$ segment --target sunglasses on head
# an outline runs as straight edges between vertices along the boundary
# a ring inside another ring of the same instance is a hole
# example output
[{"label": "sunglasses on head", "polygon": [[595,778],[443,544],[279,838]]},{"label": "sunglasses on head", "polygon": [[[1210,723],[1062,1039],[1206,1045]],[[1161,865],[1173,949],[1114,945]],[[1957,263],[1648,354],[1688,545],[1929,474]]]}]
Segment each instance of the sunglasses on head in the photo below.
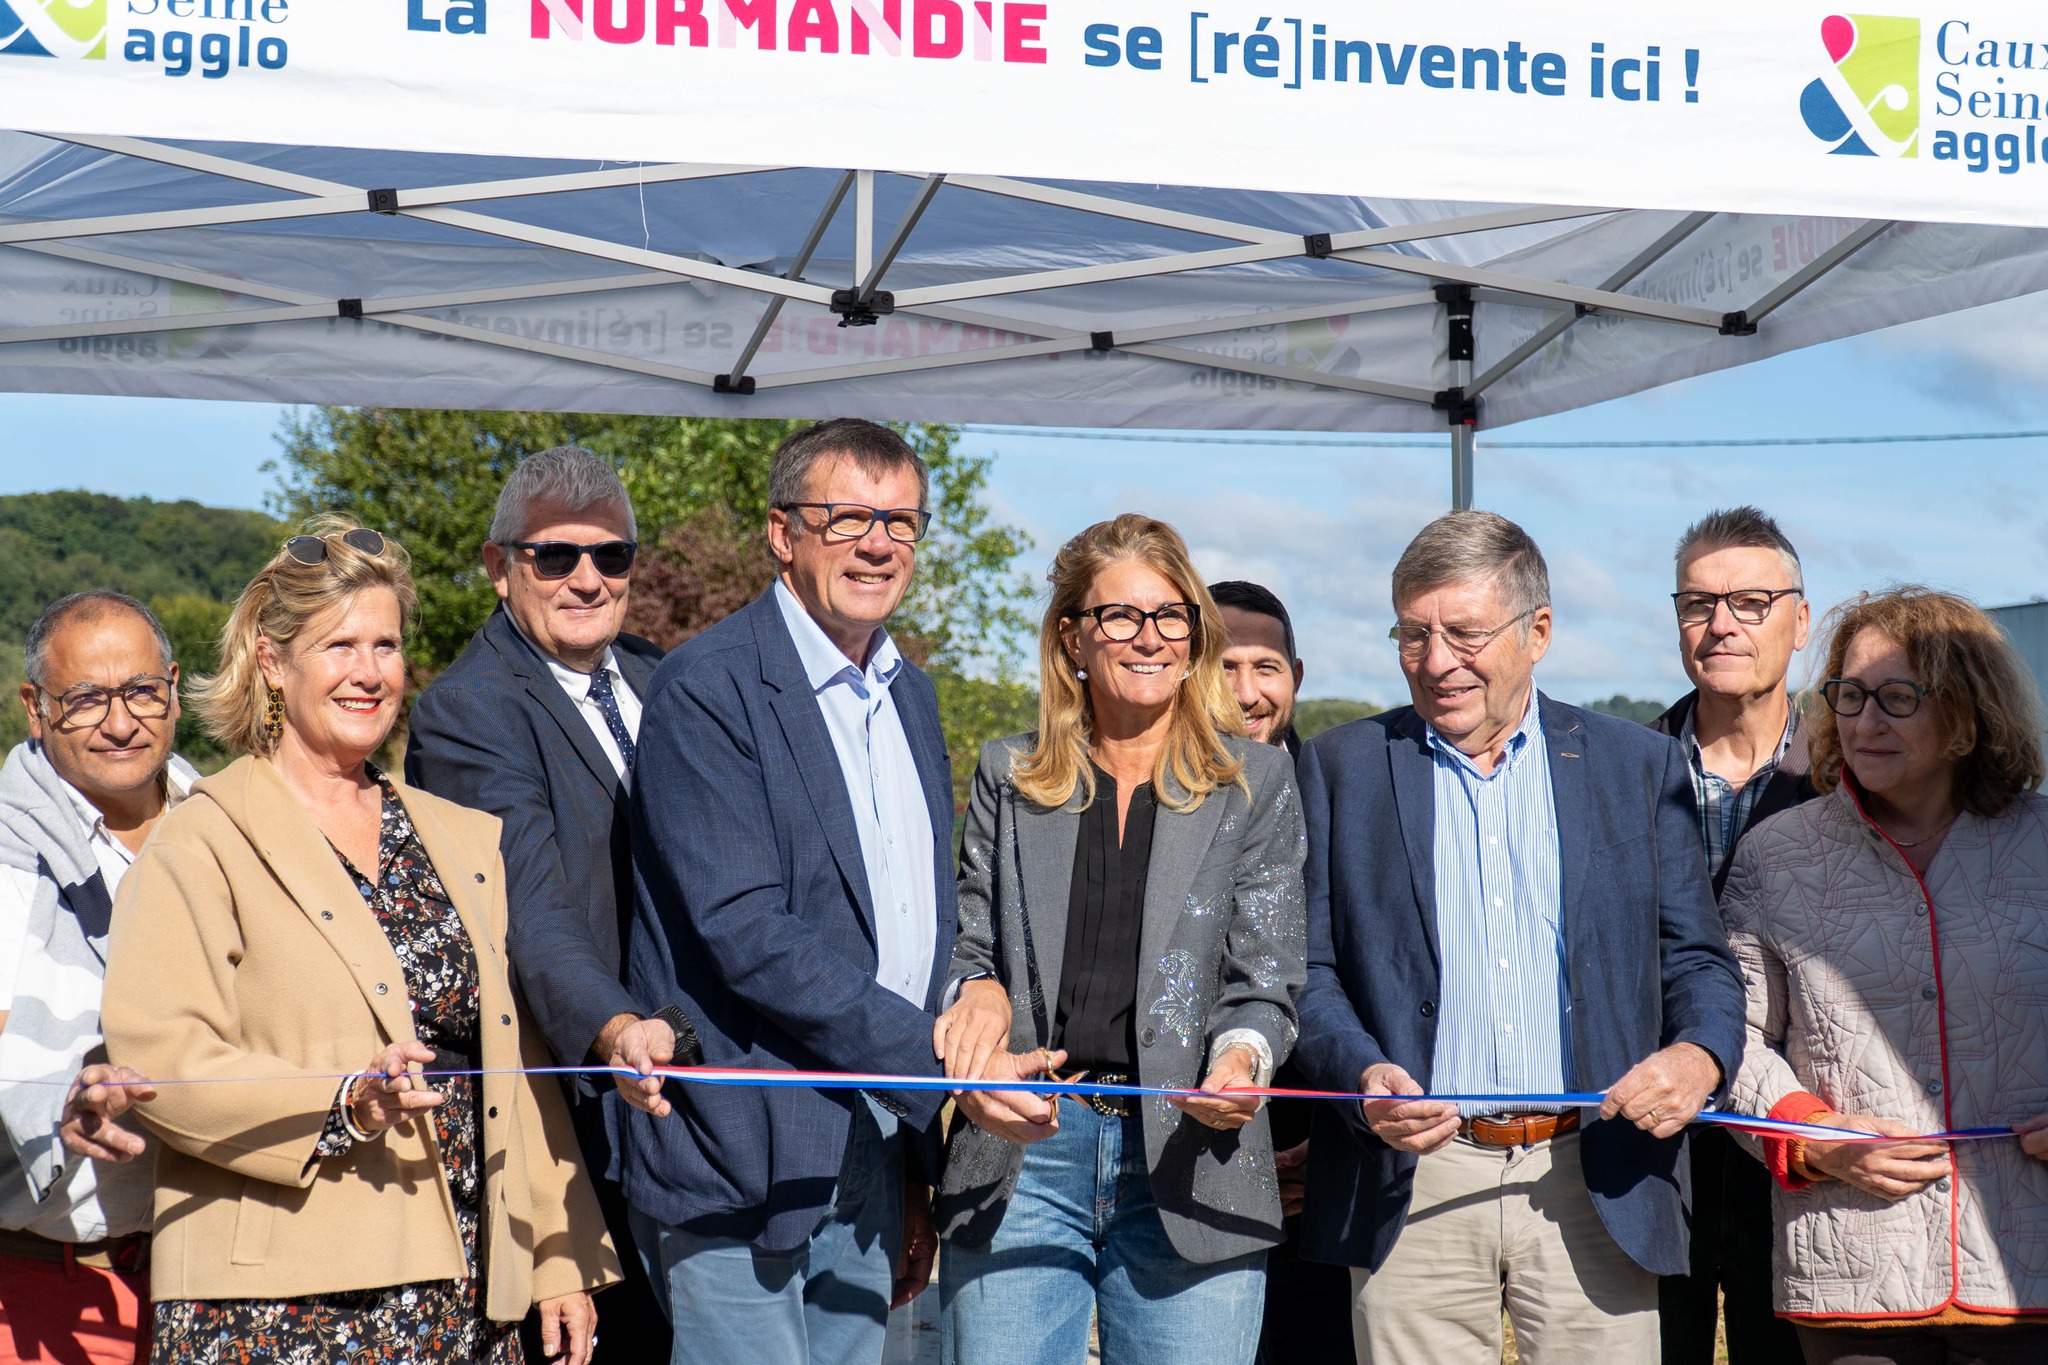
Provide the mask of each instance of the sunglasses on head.
[{"label": "sunglasses on head", "polygon": [[588,545],[564,541],[510,541],[502,543],[506,548],[531,552],[534,575],[542,579],[562,579],[574,573],[580,561],[587,554],[600,575],[611,579],[629,575],[637,553],[637,541],[615,540]]},{"label": "sunglasses on head", "polygon": [[[324,536],[306,534],[295,536],[284,542],[283,549],[297,561],[308,566],[320,564],[326,561],[329,555],[328,540],[334,533]],[[346,544],[362,553],[375,557],[384,554],[387,543],[384,537],[375,531],[364,528],[357,528],[340,533],[339,538]]]}]

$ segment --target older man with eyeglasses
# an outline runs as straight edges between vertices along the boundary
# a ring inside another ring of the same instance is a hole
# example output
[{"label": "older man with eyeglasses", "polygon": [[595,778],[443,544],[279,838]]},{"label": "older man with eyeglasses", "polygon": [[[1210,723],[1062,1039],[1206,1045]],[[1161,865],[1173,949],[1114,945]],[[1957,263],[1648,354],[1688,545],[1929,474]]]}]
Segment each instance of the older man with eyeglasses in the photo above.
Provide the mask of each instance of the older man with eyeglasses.
[{"label": "older man with eyeglasses", "polygon": [[0,1262],[0,1365],[39,1361],[132,1362],[147,1356],[148,1336],[142,1330],[155,1166],[141,1132],[121,1122],[129,1103],[154,1095],[135,1073],[105,1065],[99,1018],[112,896],[167,807],[181,799],[198,774],[171,750],[178,711],[178,670],[166,632],[148,608],[119,592],[87,591],[64,597],[43,610],[27,634],[22,699],[31,735],[0,767],[0,1078]]},{"label": "older man with eyeglasses", "polygon": [[[1390,1097],[1325,1107],[1310,1140],[1304,1254],[1352,1267],[1357,1358],[1368,1365],[1479,1365],[1500,1359],[1504,1308],[1527,1359],[1577,1352],[1592,1361],[1654,1361],[1658,1352],[1657,1277],[1686,1267],[1685,1127],[1732,1077],[1743,1053],[1743,994],[1697,850],[1683,759],[1676,745],[1641,728],[1542,697],[1532,679],[1553,633],[1548,577],[1540,550],[1521,528],[1490,512],[1453,512],[1422,529],[1393,571],[1394,639],[1413,705],[1327,731],[1310,742],[1300,767],[1308,830],[1309,965],[1297,1061],[1314,1086]],[[1602,1091],[1599,1108],[1570,1106],[1557,1096]],[[1483,1096],[1465,1105],[1430,1095]]]},{"label": "older man with eyeglasses", "polygon": [[[1651,724],[1678,741],[1686,757],[1704,858],[1718,898],[1740,840],[1763,819],[1817,795],[1809,774],[1805,727],[1788,694],[1787,676],[1792,656],[1808,642],[1809,614],[1798,553],[1771,517],[1751,505],[1713,512],[1688,528],[1677,544],[1675,605],[1682,665],[1695,688]],[[1664,1365],[1710,1365],[1715,1354],[1717,1312],[1725,1317],[1729,1365],[1799,1365],[1803,1358],[1795,1331],[1772,1311],[1770,1179],[1764,1169],[1718,1129],[1693,1133],[1690,1143],[1694,1211],[1690,1273],[1665,1277],[1659,1288]]]}]

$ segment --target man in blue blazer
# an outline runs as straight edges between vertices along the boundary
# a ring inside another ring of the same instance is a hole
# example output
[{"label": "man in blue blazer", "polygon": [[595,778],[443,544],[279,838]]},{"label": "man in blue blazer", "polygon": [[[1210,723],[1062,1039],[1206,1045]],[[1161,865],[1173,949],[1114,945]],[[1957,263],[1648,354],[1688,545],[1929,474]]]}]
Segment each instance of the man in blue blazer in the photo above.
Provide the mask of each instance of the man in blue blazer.
[{"label": "man in blue blazer", "polygon": [[[646,1019],[622,980],[623,923],[632,902],[627,803],[634,737],[660,652],[654,643],[622,632],[637,534],[631,501],[611,463],[586,449],[561,447],[529,455],[513,470],[500,494],[482,560],[501,602],[456,661],[423,692],[411,709],[405,771],[410,784],[500,817],[510,913],[507,951],[523,1000],[560,1063],[606,1062],[672,1044],[667,1024]],[[626,1283],[603,1295],[596,1365],[659,1358],[668,1352],[668,1325],[650,1286],[628,1259]],[[623,1196],[606,1174],[611,1155],[602,1100],[611,1088],[588,1077],[564,1079],[571,1117],[614,1239],[623,1250],[631,1239]],[[537,1334],[529,1332],[528,1355],[538,1359]]]},{"label": "man in blue blazer", "polygon": [[[1433,522],[1408,546],[1394,572],[1395,640],[1414,705],[1318,735],[1301,763],[1308,836],[1309,969],[1296,1062],[1317,1087],[1393,1095],[1458,1094],[1508,1097],[1462,1106],[1426,1098],[1325,1106],[1311,1140],[1303,1247],[1309,1256],[1352,1266],[1358,1360],[1378,1365],[1498,1361],[1504,1306],[1526,1351],[1580,1351],[1589,1361],[1657,1359],[1657,1277],[1687,1266],[1686,1125],[1737,1069],[1743,1045],[1743,991],[1701,862],[1684,757],[1664,736],[1540,696],[1532,675],[1551,638],[1548,577],[1539,549],[1518,526],[1490,513],[1457,512]],[[1606,1091],[1598,1110],[1514,1101],[1512,1096]]]},{"label": "man in blue blazer", "polygon": [[[932,682],[902,655],[883,626],[907,589],[927,519],[927,469],[901,437],[873,423],[843,419],[797,432],[777,452],[771,469],[768,537],[778,576],[763,597],[671,653],[656,673],[644,721],[632,807],[636,897],[628,957],[635,996],[680,1007],[697,1025],[706,1064],[765,1071],[804,1069],[941,1076],[932,1030],[956,926],[950,769]],[[630,1112],[623,1131],[624,1180],[640,1252],[669,1286],[677,1362],[878,1362],[889,1308],[927,1282],[935,1247],[922,1180],[906,1192],[906,1161],[932,1174],[940,1093],[670,1086],[661,1116]]]}]

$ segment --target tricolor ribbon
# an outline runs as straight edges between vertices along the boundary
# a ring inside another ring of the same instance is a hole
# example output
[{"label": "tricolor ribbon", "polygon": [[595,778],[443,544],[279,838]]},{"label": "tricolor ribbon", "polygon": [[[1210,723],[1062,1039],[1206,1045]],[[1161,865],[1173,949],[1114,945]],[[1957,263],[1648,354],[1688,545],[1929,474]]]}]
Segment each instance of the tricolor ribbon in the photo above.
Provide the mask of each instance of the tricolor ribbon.
[{"label": "tricolor ribbon", "polygon": [[[1231,1087],[1221,1091],[1079,1081],[975,1079],[831,1071],[661,1066],[651,1074],[684,1084],[769,1088],[878,1091],[1021,1092],[1052,1096],[1199,1098],[1225,1096],[1334,1101],[1439,1101],[1484,1114],[1521,1107],[1598,1108],[1606,1098],[1603,1092],[1396,1095],[1388,1093],[1309,1090],[1271,1087]],[[2017,1136],[2011,1127],[1981,1127],[1903,1136],[1876,1135],[1857,1130],[1705,1109],[1692,1121],[1764,1136],[1833,1142],[1972,1141]],[[624,1066],[557,1066],[498,1070],[432,1070],[409,1073],[423,1079],[504,1075],[610,1075],[626,1079],[645,1079],[640,1072]],[[152,1086],[245,1083],[275,1078],[217,1077],[204,1079],[135,1082]],[[341,1081],[356,1073],[312,1074],[304,1079]],[[0,1081],[0,1084],[71,1084],[67,1081]]]}]

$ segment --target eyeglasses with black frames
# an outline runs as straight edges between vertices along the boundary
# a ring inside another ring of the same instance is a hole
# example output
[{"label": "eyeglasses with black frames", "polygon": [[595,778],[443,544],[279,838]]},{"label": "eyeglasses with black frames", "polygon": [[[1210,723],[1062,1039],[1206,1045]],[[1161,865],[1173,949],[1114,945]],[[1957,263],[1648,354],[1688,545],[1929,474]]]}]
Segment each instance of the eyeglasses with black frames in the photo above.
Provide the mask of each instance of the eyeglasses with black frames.
[{"label": "eyeglasses with black frames", "polygon": [[[334,532],[324,536],[305,534],[292,537],[285,541],[282,548],[299,563],[310,566],[324,563],[329,555],[329,540],[336,537]],[[387,546],[386,539],[376,531],[365,528],[355,528],[339,533],[338,539],[362,553],[374,557],[383,555]]]},{"label": "eyeglasses with black frames", "polygon": [[1169,643],[1187,640],[1199,624],[1200,609],[1197,604],[1185,602],[1167,603],[1150,612],[1129,604],[1109,603],[1083,609],[1077,614],[1083,618],[1093,618],[1105,638],[1117,642],[1127,642],[1136,639],[1143,631],[1146,622],[1151,621],[1160,639]]},{"label": "eyeglasses with black frames", "polygon": [[79,684],[58,693],[37,689],[56,702],[62,723],[66,728],[87,729],[100,725],[108,718],[114,699],[119,699],[130,717],[136,720],[155,720],[167,716],[176,687],[168,677],[143,674],[116,688],[108,689],[89,684]]},{"label": "eyeglasses with black frames", "polygon": [[1533,615],[1536,609],[1532,608],[1491,629],[1485,630],[1456,626],[1434,628],[1414,623],[1397,624],[1388,631],[1388,638],[1395,643],[1400,656],[1411,661],[1423,658],[1428,652],[1431,636],[1440,637],[1454,656],[1467,661],[1477,656],[1491,641],[1514,625]]},{"label": "eyeglasses with black frames", "polygon": [[882,523],[890,539],[902,543],[915,543],[926,535],[931,514],[927,511],[915,508],[877,508],[859,504],[846,503],[788,502],[777,504],[777,508],[787,513],[799,510],[822,510],[825,514],[824,533],[828,538],[838,540],[856,540],[866,537],[878,521]]},{"label": "eyeglasses with black frames", "polygon": [[1879,707],[1886,715],[1900,719],[1913,716],[1928,693],[1926,689],[1915,681],[1892,678],[1872,689],[1848,679],[1832,678],[1822,683],[1818,689],[1832,711],[1840,717],[1855,717],[1863,711],[1868,701],[1875,699]]},{"label": "eyeglasses with black frames", "polygon": [[1737,623],[1752,625],[1760,624],[1769,616],[1778,598],[1788,596],[1803,596],[1803,588],[1795,587],[1786,589],[1740,589],[1725,593],[1713,593],[1701,591],[1682,591],[1671,594],[1679,622],[1686,624],[1703,624],[1711,621],[1719,605],[1725,603]]},{"label": "eyeglasses with black frames", "polygon": [[637,554],[637,541],[614,540],[591,544],[581,544],[564,541],[513,541],[501,542],[507,549],[529,551],[535,577],[548,580],[563,579],[574,573],[582,558],[587,554],[600,575],[610,578],[626,577],[630,572]]}]

